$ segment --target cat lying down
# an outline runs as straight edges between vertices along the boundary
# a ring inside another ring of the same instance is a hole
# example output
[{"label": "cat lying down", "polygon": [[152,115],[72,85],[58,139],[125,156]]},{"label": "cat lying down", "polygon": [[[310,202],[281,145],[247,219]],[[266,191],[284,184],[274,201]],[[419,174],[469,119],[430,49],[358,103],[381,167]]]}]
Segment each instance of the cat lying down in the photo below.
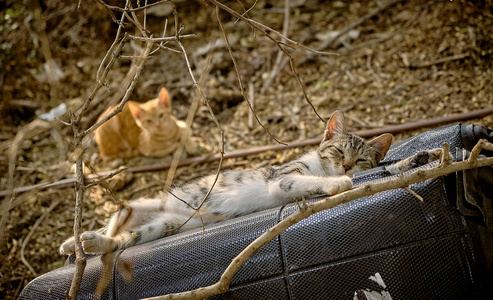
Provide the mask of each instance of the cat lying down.
[{"label": "cat lying down", "polygon": [[[383,159],[391,144],[393,139],[391,134],[383,134],[369,141],[348,133],[342,112],[336,111],[329,120],[321,143],[317,149],[307,152],[297,159],[279,166],[261,168],[248,171],[228,171],[220,174],[214,188],[200,210],[200,216],[189,206],[198,207],[215,179],[215,175],[210,175],[182,185],[173,187],[170,192],[163,192],[153,198],[143,198],[132,201],[124,208],[113,215],[105,235],[92,231],[83,232],[80,237],[84,251],[88,253],[106,253],[154,240],[179,232],[202,227],[202,221],[206,225],[239,216],[287,204],[303,197],[308,197],[318,194],[334,195],[352,188],[352,177],[355,173],[377,167],[379,161]],[[397,174],[439,159],[442,149],[434,149],[420,152],[413,156],[386,167],[390,173]],[[70,238],[60,246],[60,254],[74,254],[74,238]]]},{"label": "cat lying down", "polygon": [[[184,122],[176,119],[171,113],[171,103],[168,91],[164,88],[162,88],[157,98],[148,101],[144,103],[140,103],[128,101],[120,113],[109,120],[100,127],[95,130],[95,139],[99,149],[100,157],[105,161],[116,158],[129,158],[141,155],[159,157],[168,155],[174,152],[179,145],[180,136],[186,127]],[[189,137],[185,145],[185,151],[190,154],[196,153],[196,145]],[[101,115],[99,119],[111,113],[118,106],[114,106],[109,108]]]}]

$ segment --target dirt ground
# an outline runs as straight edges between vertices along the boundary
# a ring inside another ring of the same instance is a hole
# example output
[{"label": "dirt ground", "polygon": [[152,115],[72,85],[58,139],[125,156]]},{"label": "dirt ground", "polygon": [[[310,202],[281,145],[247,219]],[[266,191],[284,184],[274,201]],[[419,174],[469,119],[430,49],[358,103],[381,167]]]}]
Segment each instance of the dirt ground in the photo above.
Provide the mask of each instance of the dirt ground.
[{"label": "dirt ground", "polygon": [[[413,122],[492,107],[493,101],[493,5],[492,1],[428,1],[420,0],[398,1],[384,9],[387,1],[338,1],[292,0],[287,37],[314,49],[351,24],[357,25],[324,50],[340,55],[313,55],[299,48],[286,48],[294,58],[294,63],[311,102],[320,116],[326,120],[336,108],[344,112],[353,131]],[[13,182],[17,188],[73,177],[74,150],[72,129],[57,120],[40,122],[38,117],[63,103],[75,111],[96,85],[96,72],[118,29],[103,5],[83,0],[77,9],[77,1],[33,0],[25,7],[22,2],[9,0],[0,12],[1,101],[0,106],[0,193],[8,190],[9,154],[15,153],[15,168]],[[57,253],[57,247],[72,234],[75,197],[73,185],[63,187],[36,189],[17,194],[11,200],[6,192],[0,195],[0,212],[6,223],[1,228],[4,239],[0,244],[0,298],[16,298],[27,283],[37,276],[62,266],[66,259]],[[220,16],[227,32],[245,88],[252,91],[256,115],[273,136],[286,144],[322,136],[324,125],[304,98],[302,90],[286,63],[262,95],[262,90],[276,64],[278,51],[274,43],[246,24],[223,11]],[[213,7],[206,1],[177,2],[180,25],[184,25],[182,34],[195,33],[197,38],[183,40],[195,75],[199,78],[206,58],[211,55],[210,71],[205,76],[204,91],[225,134],[225,153],[277,143],[253,118],[241,95],[234,67],[226,47],[220,42],[221,34]],[[153,55],[146,64],[132,97],[136,102],[154,98],[160,87],[165,86],[172,93],[174,115],[185,120],[192,98],[194,88],[182,54],[163,50]],[[83,223],[84,231],[103,226],[122,201],[154,194],[163,186],[168,170],[133,173],[121,189],[111,193],[98,185],[86,192]],[[131,59],[120,59],[110,71],[107,82],[82,120],[86,129],[109,103],[130,67]],[[193,137],[200,146],[200,155],[220,153],[220,133],[205,106],[200,106],[193,124]],[[288,161],[303,152],[305,148],[266,152],[246,157],[224,160],[223,169],[248,169]],[[130,167],[169,162],[171,158],[141,158],[103,163],[98,157],[95,142],[91,139],[85,143],[84,161],[89,173],[113,169],[123,164]],[[260,0],[247,15],[279,32],[283,31],[284,12],[283,1]],[[218,161],[179,168],[174,183],[216,172]],[[174,31],[174,17],[162,9],[149,13],[146,24],[151,31],[161,34],[167,17],[169,34]],[[493,128],[493,116],[463,121]],[[396,133],[397,141],[430,128]],[[236,11],[245,12],[239,2],[228,2]],[[125,47],[124,55],[132,55],[136,45]],[[122,6],[123,1],[111,1],[112,5]],[[250,7],[254,1],[244,1],[244,7]],[[206,49],[216,39],[215,49]],[[129,33],[136,34],[129,24]],[[32,124],[42,124],[34,130]],[[363,18],[373,11],[374,16]]]}]

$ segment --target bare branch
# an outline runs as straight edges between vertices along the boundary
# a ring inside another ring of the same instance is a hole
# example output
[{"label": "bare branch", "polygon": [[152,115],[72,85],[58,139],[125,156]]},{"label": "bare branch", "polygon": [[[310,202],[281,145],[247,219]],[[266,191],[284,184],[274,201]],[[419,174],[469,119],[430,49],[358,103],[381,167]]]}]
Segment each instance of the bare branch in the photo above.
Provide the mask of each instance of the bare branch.
[{"label": "bare branch", "polygon": [[350,24],[344,28],[336,35],[330,39],[326,41],[321,45],[316,49],[318,50],[322,50],[327,48],[331,46],[333,42],[340,38],[340,37],[344,35],[367,20],[375,16],[381,12],[400,2],[402,2],[402,0],[391,0],[385,3],[384,3],[379,7],[368,13],[354,22]]},{"label": "bare branch", "polygon": [[424,199],[418,194],[408,187],[404,187],[404,189],[405,189],[419,200],[422,202],[424,202]]},{"label": "bare branch", "polygon": [[[238,13],[224,4],[222,4],[215,0],[208,0],[216,5],[216,13],[218,21],[232,59],[240,82],[240,88],[244,97],[247,101],[251,110],[252,108],[249,101],[248,103],[246,94],[241,83],[241,78],[238,71],[237,64],[232,53],[227,37],[219,17],[218,9],[220,8],[237,17],[245,21],[250,25],[260,31],[276,45],[280,51],[286,55],[290,62],[291,71],[301,88],[305,99],[312,108],[319,119],[323,122],[326,121],[317,113],[315,108],[309,99],[304,86],[295,69],[293,61],[294,59],[288,51],[282,46],[288,46],[285,41],[291,43],[293,47],[299,47],[316,54],[325,55],[339,55],[334,53],[322,52],[312,49],[290,39],[284,35],[265,25],[244,16]],[[273,32],[281,37],[281,42],[277,40],[267,32]],[[283,144],[270,134],[264,126],[261,127],[279,143]],[[281,64],[280,68],[284,67]]]},{"label": "bare branch", "polygon": [[115,176],[127,170],[127,168],[121,168],[107,175],[86,185],[86,189],[98,185]]},{"label": "bare branch", "polygon": [[[269,76],[264,82],[260,91],[260,93],[262,96],[265,92],[270,86],[279,73],[285,65],[285,61],[283,61],[283,52],[279,51],[273,68]],[[290,12],[290,0],[285,0],[284,3],[284,16],[283,31],[283,35],[286,36],[288,35],[289,20]]]},{"label": "bare branch", "polygon": [[[85,177],[83,171],[83,163],[82,158],[84,150],[83,147],[81,152],[76,159],[75,163],[76,167],[76,176],[77,180],[75,184],[76,196],[74,228],[75,250],[76,258],[75,265],[75,269],[70,289],[67,295],[67,299],[76,299],[77,297],[86,263],[86,261],[80,240],[80,231],[82,224],[82,207],[84,196],[84,191],[86,190],[85,181]],[[88,129],[84,131],[81,130],[79,121],[85,109],[81,109],[79,115],[70,114],[70,122],[74,136],[74,144],[77,148],[82,142],[82,139],[89,133],[96,129],[113,116],[120,112],[127,101],[135,85],[149,54],[153,41],[148,40],[142,57],[136,66],[137,70],[129,87],[127,88],[126,93],[118,107],[110,115],[103,118]]]},{"label": "bare branch", "polygon": [[182,134],[180,147],[175,152],[168,174],[168,177],[166,181],[165,188],[168,189],[171,184],[175,170],[178,166],[179,160],[184,147],[184,143],[186,140],[193,117],[198,108],[199,100],[202,99],[208,109],[213,120],[220,132],[221,140],[221,146],[220,159],[215,178],[213,183],[197,208],[193,208],[195,212],[185,223],[189,221],[195,214],[199,214],[202,221],[202,218],[199,211],[212,191],[218,179],[223,162],[225,141],[224,132],[209,104],[209,101],[206,97],[201,87],[205,82],[205,77],[211,64],[211,56],[208,56],[205,69],[202,73],[199,84],[193,74],[186,51],[181,42],[178,39],[177,42],[183,53],[188,69],[196,90],[195,97],[188,115],[186,123],[187,130]]},{"label": "bare branch", "polygon": [[[66,299],[77,299],[78,292],[82,281],[83,274],[86,264],[86,258],[85,258],[80,240],[80,230],[82,222],[82,206],[85,188],[84,185],[83,164],[82,159],[82,152],[76,160],[77,181],[75,185],[76,193],[75,215],[74,226],[75,250],[76,256],[75,265],[75,269],[70,289]],[[78,133],[79,128],[77,122],[75,122],[75,116],[72,115],[71,119],[72,125],[74,131],[75,143],[80,143],[81,137]]]},{"label": "bare branch", "polygon": [[168,37],[154,38],[150,38],[135,36],[133,35],[129,35],[128,34],[129,38],[139,41],[150,41],[157,42],[174,41],[189,38],[194,38],[198,37],[194,34],[187,34],[183,35],[173,36]]},{"label": "bare branch", "polygon": [[260,31],[267,37],[276,43],[278,47],[282,49],[277,40],[267,32],[271,32],[295,46],[316,54],[323,55],[339,55],[336,53],[324,52],[313,49],[305,46],[295,41],[290,39],[277,31],[259,22],[240,14],[229,7],[221,3],[216,0],[207,0],[217,7],[246,22],[251,26]]},{"label": "bare branch", "polygon": [[106,4],[104,1],[100,0],[96,0],[99,2],[104,5],[107,9],[120,12],[136,12],[140,11],[145,10],[153,6],[155,6],[164,3],[170,3],[173,1],[169,0],[161,0],[151,4],[147,4],[147,5],[136,8],[130,8],[130,9],[113,6]]},{"label": "bare branch", "polygon": [[153,44],[153,40],[147,40],[146,47],[144,51],[140,61],[137,63],[136,68],[137,70],[125,94],[118,107],[114,111],[100,119],[100,120],[87,129],[81,133],[83,137],[84,136],[98,128],[108,120],[121,111],[128,100],[133,90],[142,71],[144,65],[147,60],[150,50]]},{"label": "bare branch", "polygon": [[323,122],[327,121],[323,119],[317,112],[314,106],[309,99],[309,98],[304,85],[301,79],[296,71],[294,64],[294,60],[295,59],[291,58],[289,60],[290,67],[293,74],[302,90],[305,100],[310,106],[318,118]]},{"label": "bare branch", "polygon": [[[88,109],[89,105],[97,94],[101,87],[106,84],[104,82],[109,71],[120,54],[122,50],[127,38],[126,34],[122,37],[121,37],[125,15],[122,15],[120,20],[119,25],[116,36],[114,41],[105,55],[98,68],[96,75],[97,83],[95,87],[92,92],[80,108],[75,121],[78,123],[80,122],[82,117]],[[100,75],[102,68],[110,53],[112,55],[110,60],[106,66],[104,73]],[[129,4],[129,0],[127,0],[125,6],[127,7]],[[113,19],[114,17],[111,11],[109,11]],[[102,0],[96,0],[103,3]]]},{"label": "bare branch", "polygon": [[249,99],[246,91],[243,85],[241,77],[236,60],[233,54],[230,43],[224,28],[220,19],[219,13],[219,9],[220,8],[216,7],[216,16],[225,41],[236,72],[238,80],[240,91],[242,94],[248,105],[250,110],[259,124],[264,130],[267,133],[279,144],[287,145],[280,141],[274,136],[270,132],[262,123],[259,119],[255,112]]},{"label": "bare branch", "polygon": [[24,251],[26,246],[32,235],[36,230],[41,223],[52,210],[58,205],[62,202],[62,200],[58,200],[58,201],[53,202],[43,213],[38,219],[32,227],[30,231],[22,243],[21,249],[20,252],[21,261],[25,264],[32,273],[34,276],[38,276],[34,269],[32,267],[26,259],[24,255]]}]

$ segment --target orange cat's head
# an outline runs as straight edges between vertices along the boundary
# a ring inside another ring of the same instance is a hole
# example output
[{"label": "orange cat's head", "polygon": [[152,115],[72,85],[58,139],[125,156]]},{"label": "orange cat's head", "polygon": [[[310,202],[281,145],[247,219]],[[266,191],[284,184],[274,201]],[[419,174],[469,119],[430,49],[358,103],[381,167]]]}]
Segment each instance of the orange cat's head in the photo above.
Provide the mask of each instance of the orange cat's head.
[{"label": "orange cat's head", "polygon": [[150,133],[156,133],[163,132],[169,125],[169,121],[171,121],[171,109],[169,93],[166,88],[162,88],[157,98],[148,101],[144,103],[128,102],[130,111],[137,124],[143,131],[147,131]]}]

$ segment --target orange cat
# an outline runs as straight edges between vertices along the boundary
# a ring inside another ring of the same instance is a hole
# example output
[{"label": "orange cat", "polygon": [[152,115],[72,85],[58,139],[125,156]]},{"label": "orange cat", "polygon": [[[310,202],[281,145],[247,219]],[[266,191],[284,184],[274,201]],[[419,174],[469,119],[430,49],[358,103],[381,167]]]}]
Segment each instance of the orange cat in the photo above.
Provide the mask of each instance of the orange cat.
[{"label": "orange cat", "polygon": [[[162,88],[157,98],[143,103],[128,101],[121,112],[112,118],[100,127],[95,130],[95,138],[99,148],[100,156],[104,161],[115,158],[128,158],[141,155],[148,156],[165,156],[174,152],[179,145],[179,140],[182,132],[186,127],[184,122],[176,119],[171,113],[170,100],[168,91],[164,88]],[[193,141],[189,138],[185,145],[185,151],[192,155],[196,150],[196,146]],[[113,106],[106,110],[100,117],[100,119],[104,116],[112,112],[117,106]]]}]

